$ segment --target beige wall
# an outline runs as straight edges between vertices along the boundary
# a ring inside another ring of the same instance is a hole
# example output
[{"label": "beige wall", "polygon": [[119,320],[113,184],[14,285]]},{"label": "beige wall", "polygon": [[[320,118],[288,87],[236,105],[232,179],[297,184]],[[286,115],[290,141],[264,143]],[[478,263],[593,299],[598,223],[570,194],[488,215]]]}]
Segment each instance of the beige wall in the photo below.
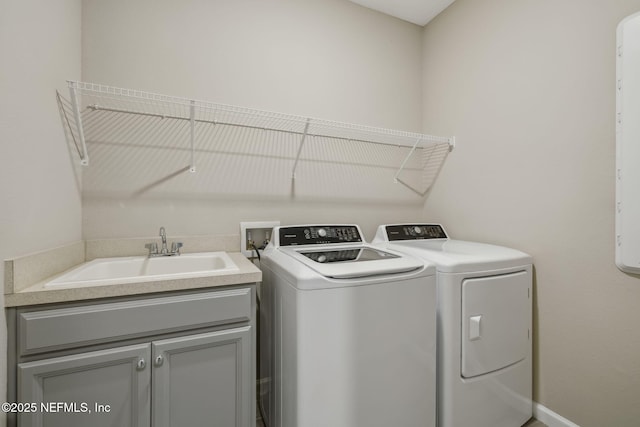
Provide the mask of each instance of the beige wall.
[{"label": "beige wall", "polygon": [[437,133],[456,134],[458,145],[448,160],[425,205],[426,218],[444,223],[454,237],[512,246],[532,254],[535,260],[535,400],[583,427],[636,427],[640,419],[640,332],[640,278],[620,273],[614,265],[615,61],[615,30],[620,19],[640,9],[640,1],[574,0],[554,1],[458,0],[423,30],[423,67],[424,127]]},{"label": "beige wall", "polygon": [[[384,202],[397,196],[390,190],[352,202],[315,198],[311,192],[301,199],[263,195],[252,198],[189,191],[163,192],[138,198],[99,188],[100,177],[88,174],[94,185],[82,204],[83,232],[86,238],[153,235],[161,223],[173,234],[235,233],[240,220],[279,219],[284,222],[357,221],[371,237],[378,222],[412,221],[419,217],[444,223],[454,237],[509,245],[532,253],[536,262],[535,396],[537,401],[584,427],[635,426],[640,416],[637,398],[640,393],[640,309],[640,279],[618,272],[613,261],[615,26],[625,16],[640,9],[640,0],[572,0],[558,1],[458,0],[424,30],[340,0],[216,1],[83,1],[82,80],[311,116],[446,135],[455,134],[459,139],[423,209],[421,198]],[[80,204],[74,167],[69,161],[52,91],[67,79],[80,79],[80,9],[77,0],[13,2],[2,0],[0,19],[0,57],[5,65],[0,83],[0,177],[3,182],[0,215],[0,257],[6,258],[80,239]],[[5,371],[0,365],[0,385]]]},{"label": "beige wall", "polygon": [[[421,127],[421,28],[342,0],[213,1],[89,0],[83,1],[83,80],[223,103],[374,126],[419,131]],[[112,150],[107,154],[93,156],[93,166],[84,171],[83,231],[86,238],[155,235],[162,224],[170,234],[238,233],[240,221],[276,219],[285,224],[309,222],[359,222],[371,238],[378,222],[413,219],[421,213],[423,199],[392,182],[392,172],[380,188],[376,182],[348,185],[359,178],[358,170],[350,167],[340,179],[328,165],[302,165],[295,184],[290,178],[291,163],[244,157],[197,156],[200,163],[197,174],[181,172],[166,179],[179,168],[171,154],[144,157],[134,163],[117,159],[133,157]],[[271,153],[266,142],[242,148],[222,143],[207,150],[242,151],[280,157],[285,143],[276,142]],[[360,154],[354,149],[348,155],[357,163]],[[105,144],[90,149],[109,150]],[[137,172],[152,169],[152,176]]]},{"label": "beige wall", "polygon": [[[45,0],[12,1],[2,0],[0,4],[0,58],[1,67],[0,90],[0,195],[0,260],[61,245],[81,239],[81,213],[80,192],[66,145],[55,96],[55,89],[65,89],[65,79],[80,78],[80,49],[81,13],[79,0],[50,1]],[[6,332],[3,315],[0,328],[0,401],[5,401],[6,343]],[[4,277],[4,265],[0,263],[0,277]],[[0,305],[4,305],[3,297],[0,297]]]}]

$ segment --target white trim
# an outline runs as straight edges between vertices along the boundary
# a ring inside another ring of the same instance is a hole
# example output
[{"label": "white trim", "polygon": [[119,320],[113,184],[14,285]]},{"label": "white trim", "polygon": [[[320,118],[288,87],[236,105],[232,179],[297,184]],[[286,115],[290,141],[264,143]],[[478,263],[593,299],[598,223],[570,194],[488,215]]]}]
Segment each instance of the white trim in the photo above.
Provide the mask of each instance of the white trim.
[{"label": "white trim", "polygon": [[534,402],[533,405],[533,412],[534,418],[540,421],[545,424],[549,427],[580,427],[580,426],[565,418],[542,405],[538,403]]}]

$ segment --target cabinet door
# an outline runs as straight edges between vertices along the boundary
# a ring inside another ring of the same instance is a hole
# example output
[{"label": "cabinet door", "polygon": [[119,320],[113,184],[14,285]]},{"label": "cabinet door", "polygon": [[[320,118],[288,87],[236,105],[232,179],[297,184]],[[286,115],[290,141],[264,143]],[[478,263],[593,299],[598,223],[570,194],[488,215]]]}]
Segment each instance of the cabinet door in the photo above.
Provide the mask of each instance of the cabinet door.
[{"label": "cabinet door", "polygon": [[254,370],[252,366],[255,359],[251,355],[252,329],[248,326],[244,327],[153,342],[153,385],[152,418],[154,427],[205,427],[248,427],[255,426]]},{"label": "cabinet door", "polygon": [[151,368],[149,361],[151,353],[150,344],[141,344],[18,364],[18,391],[19,401],[25,403],[35,402],[38,406],[36,412],[20,414],[18,425],[31,427],[116,426],[150,426],[150,390]]}]

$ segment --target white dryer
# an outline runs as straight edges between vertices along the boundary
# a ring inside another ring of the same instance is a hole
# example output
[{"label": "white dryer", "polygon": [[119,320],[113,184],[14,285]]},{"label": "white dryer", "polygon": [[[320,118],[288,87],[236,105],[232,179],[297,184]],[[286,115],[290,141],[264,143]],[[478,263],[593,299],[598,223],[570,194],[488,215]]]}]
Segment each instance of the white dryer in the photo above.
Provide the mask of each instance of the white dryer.
[{"label": "white dryer", "polygon": [[419,257],[428,263],[436,265],[438,297],[438,356],[437,366],[438,389],[438,427],[520,427],[532,417],[532,258],[523,252],[498,246],[449,239],[441,224],[400,224],[380,226],[372,243],[384,250],[396,250]]},{"label": "white dryer", "polygon": [[435,427],[436,359],[436,297],[435,268],[416,258],[391,250],[381,250],[365,243],[357,225],[304,225],[274,228],[271,242],[262,254],[261,265],[263,276],[260,305],[260,385],[259,402],[267,427]]}]

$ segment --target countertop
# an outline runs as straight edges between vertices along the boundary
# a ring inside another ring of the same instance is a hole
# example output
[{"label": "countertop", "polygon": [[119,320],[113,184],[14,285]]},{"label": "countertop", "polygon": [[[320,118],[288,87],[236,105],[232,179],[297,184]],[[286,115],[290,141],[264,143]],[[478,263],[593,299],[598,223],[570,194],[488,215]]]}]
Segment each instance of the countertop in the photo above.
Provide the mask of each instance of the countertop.
[{"label": "countertop", "polygon": [[239,253],[230,252],[229,255],[239,268],[230,272],[223,272],[213,275],[200,277],[135,283],[98,286],[90,286],[78,288],[45,288],[44,285],[48,279],[19,291],[5,294],[5,307],[12,307],[75,301],[163,292],[227,286],[258,282],[262,280],[262,273],[256,266]]}]

